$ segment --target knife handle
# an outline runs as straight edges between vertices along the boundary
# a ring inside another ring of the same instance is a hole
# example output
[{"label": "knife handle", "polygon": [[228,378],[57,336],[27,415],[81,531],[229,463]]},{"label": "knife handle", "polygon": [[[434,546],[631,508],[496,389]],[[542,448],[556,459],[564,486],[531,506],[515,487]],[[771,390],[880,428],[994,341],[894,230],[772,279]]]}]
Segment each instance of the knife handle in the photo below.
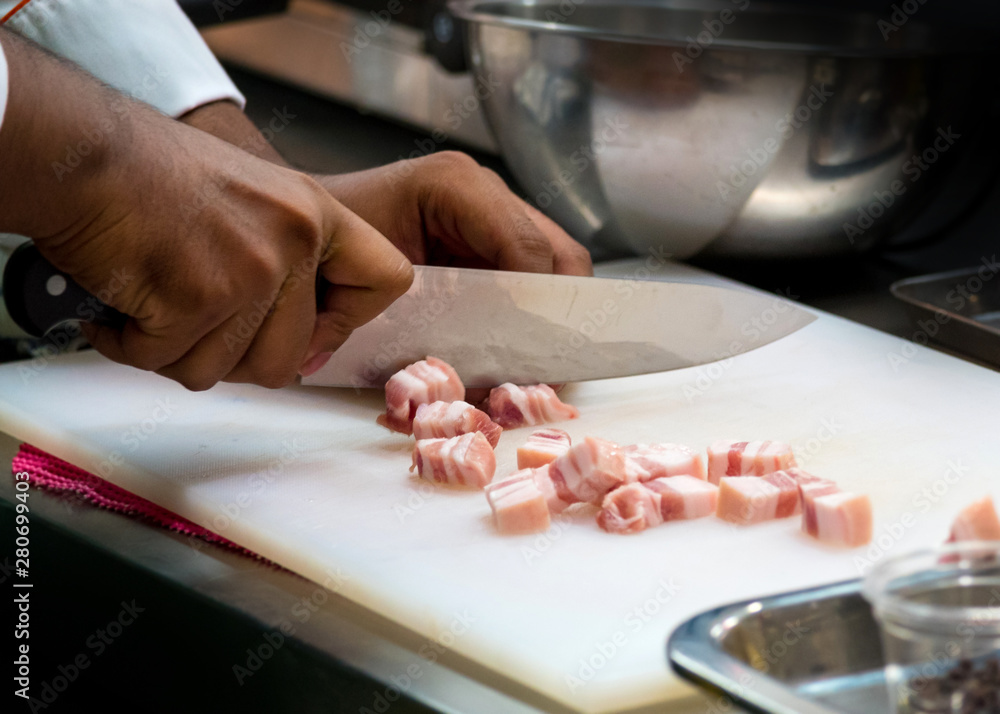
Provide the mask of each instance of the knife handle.
[{"label": "knife handle", "polygon": [[27,242],[15,249],[5,265],[1,282],[3,298],[10,316],[19,327],[32,336],[41,337],[55,327],[68,322],[91,322],[121,329],[127,320],[127,316],[102,302],[76,283],[72,278],[55,268],[40,252],[34,243]]}]

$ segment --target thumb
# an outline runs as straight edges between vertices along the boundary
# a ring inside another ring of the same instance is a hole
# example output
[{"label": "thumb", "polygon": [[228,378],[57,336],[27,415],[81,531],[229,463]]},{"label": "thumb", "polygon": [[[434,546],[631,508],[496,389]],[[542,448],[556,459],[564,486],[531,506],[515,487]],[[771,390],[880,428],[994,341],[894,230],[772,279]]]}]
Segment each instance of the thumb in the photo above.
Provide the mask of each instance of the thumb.
[{"label": "thumb", "polygon": [[318,272],[329,284],[319,304],[314,328],[300,373],[310,374],[322,366],[333,352],[343,344],[354,330],[380,314],[409,288],[413,279],[413,267],[409,260],[383,235],[349,210],[337,204],[343,214],[337,222],[320,262]]}]

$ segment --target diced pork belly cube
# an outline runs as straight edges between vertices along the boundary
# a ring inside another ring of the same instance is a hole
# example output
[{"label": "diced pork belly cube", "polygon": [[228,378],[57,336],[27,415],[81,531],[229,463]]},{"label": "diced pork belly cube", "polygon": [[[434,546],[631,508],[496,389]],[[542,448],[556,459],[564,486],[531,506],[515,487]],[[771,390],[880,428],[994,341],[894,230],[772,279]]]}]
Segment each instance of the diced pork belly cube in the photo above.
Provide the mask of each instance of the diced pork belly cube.
[{"label": "diced pork belly cube", "polygon": [[534,425],[577,418],[580,414],[576,408],[561,401],[552,388],[544,384],[522,387],[510,383],[506,383],[491,390],[487,403],[486,411],[495,422],[505,429],[512,429],[527,425]]},{"label": "diced pork belly cube", "polygon": [[450,402],[465,399],[465,388],[454,369],[445,362],[429,355],[426,359],[410,365],[393,375],[386,384],[385,391],[387,409],[386,414],[378,416],[377,423],[394,431],[406,434],[412,434],[412,421],[420,404],[428,404],[438,401]]},{"label": "diced pork belly cube", "polygon": [[775,519],[780,495],[780,489],[761,478],[736,477],[722,477],[720,481],[716,513],[719,518],[740,525],[748,525]]},{"label": "diced pork belly cube", "polygon": [[493,478],[496,466],[495,455],[486,437],[479,431],[455,437],[417,440],[413,453],[411,471],[415,468],[422,478],[440,483],[481,488],[485,487]]},{"label": "diced pork belly cube", "polygon": [[675,476],[659,478],[642,484],[660,495],[661,514],[664,521],[701,518],[714,514],[717,508],[718,487],[698,477],[683,474]]},{"label": "diced pork belly cube", "polygon": [[641,483],[632,483],[620,487],[604,496],[601,509],[597,516],[597,523],[605,531],[622,534],[637,533],[663,522],[660,503],[661,499],[660,494]]},{"label": "diced pork belly cube", "polygon": [[963,509],[953,523],[948,542],[975,540],[1000,540],[1000,521],[991,496],[986,496]]},{"label": "diced pork belly cube", "polygon": [[552,514],[558,514],[562,512],[572,504],[561,499],[556,491],[550,475],[550,464],[540,467],[520,470],[501,480],[492,483],[486,487],[487,492],[495,488],[499,488],[519,480],[523,480],[530,477],[544,497],[548,510]]},{"label": "diced pork belly cube", "polygon": [[797,514],[801,511],[800,502],[799,483],[793,475],[786,471],[778,471],[766,475],[761,478],[779,489],[779,497],[775,517],[780,519]]},{"label": "diced pork belly cube", "polygon": [[839,492],[839,488],[836,483],[830,480],[810,476],[808,480],[799,479],[799,492],[802,515],[802,531],[816,538],[818,534],[818,527],[814,502],[815,498]]},{"label": "diced pork belly cube", "polygon": [[717,485],[724,476],[742,476],[746,475],[761,476],[780,470],[785,470],[795,466],[795,459],[790,446],[782,442],[768,441],[734,442],[730,441],[716,441],[708,448],[708,480]]},{"label": "diced pork belly cube", "polygon": [[416,439],[439,438],[448,438],[477,431],[482,432],[492,447],[496,447],[503,429],[491,420],[486,413],[461,400],[452,402],[438,401],[428,404],[418,405],[412,424],[413,435]]},{"label": "diced pork belly cube", "polygon": [[643,482],[659,478],[681,475],[689,475],[702,479],[706,478],[705,468],[700,454],[683,445],[665,443],[663,444],[635,444],[624,447],[627,480]]},{"label": "diced pork belly cube", "polygon": [[565,453],[571,445],[571,438],[569,434],[562,430],[551,428],[546,428],[533,431],[529,436],[525,444],[517,449],[517,463],[518,469],[535,468],[546,465]]},{"label": "diced pork belly cube", "polygon": [[549,510],[545,494],[540,490],[530,469],[525,469],[500,482],[488,485],[486,489],[486,496],[492,512],[496,528],[500,533],[512,535],[540,532],[548,529],[550,524]]},{"label": "diced pork belly cube", "polygon": [[568,503],[585,502],[600,505],[605,494],[625,483],[625,459],[621,449],[616,443],[593,437],[587,437],[584,441],[574,445],[563,455],[559,457],[549,465],[549,473],[560,498]]},{"label": "diced pork belly cube", "polygon": [[846,492],[838,492],[821,496],[815,497],[814,502],[817,526],[816,538],[824,543],[848,547],[857,547],[869,543],[872,536],[872,511],[869,496]]}]

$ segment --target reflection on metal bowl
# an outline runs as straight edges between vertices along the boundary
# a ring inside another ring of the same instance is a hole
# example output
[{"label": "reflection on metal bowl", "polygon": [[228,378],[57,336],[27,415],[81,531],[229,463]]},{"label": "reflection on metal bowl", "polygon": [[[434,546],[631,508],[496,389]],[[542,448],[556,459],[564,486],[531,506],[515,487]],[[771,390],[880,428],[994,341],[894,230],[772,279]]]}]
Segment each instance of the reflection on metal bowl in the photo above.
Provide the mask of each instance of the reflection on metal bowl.
[{"label": "reflection on metal bowl", "polygon": [[[493,91],[482,102],[506,162],[535,202],[598,254],[641,253],[655,245],[683,258],[702,252],[730,255],[787,256],[832,254],[870,247],[909,224],[963,156],[973,155],[989,102],[982,56],[973,52],[971,36],[949,37],[912,19],[884,38],[876,16],[783,11],[739,0],[684,9],[665,2],[568,0],[453,0],[449,8],[468,23],[469,53],[475,71]],[[960,45],[963,55],[947,51]]]}]

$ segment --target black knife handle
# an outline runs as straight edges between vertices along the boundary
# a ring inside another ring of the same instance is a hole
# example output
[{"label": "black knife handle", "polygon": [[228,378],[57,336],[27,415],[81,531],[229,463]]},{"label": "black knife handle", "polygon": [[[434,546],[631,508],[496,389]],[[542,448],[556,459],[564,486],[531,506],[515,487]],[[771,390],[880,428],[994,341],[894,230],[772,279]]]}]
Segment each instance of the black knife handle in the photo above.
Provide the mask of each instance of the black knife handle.
[{"label": "black knife handle", "polygon": [[92,322],[121,329],[127,320],[127,316],[104,303],[81,287],[71,278],[57,269],[44,257],[33,243],[27,242],[18,247],[11,255],[6,264],[0,284],[8,312],[17,325],[30,335],[41,337],[58,325],[69,322]]}]

